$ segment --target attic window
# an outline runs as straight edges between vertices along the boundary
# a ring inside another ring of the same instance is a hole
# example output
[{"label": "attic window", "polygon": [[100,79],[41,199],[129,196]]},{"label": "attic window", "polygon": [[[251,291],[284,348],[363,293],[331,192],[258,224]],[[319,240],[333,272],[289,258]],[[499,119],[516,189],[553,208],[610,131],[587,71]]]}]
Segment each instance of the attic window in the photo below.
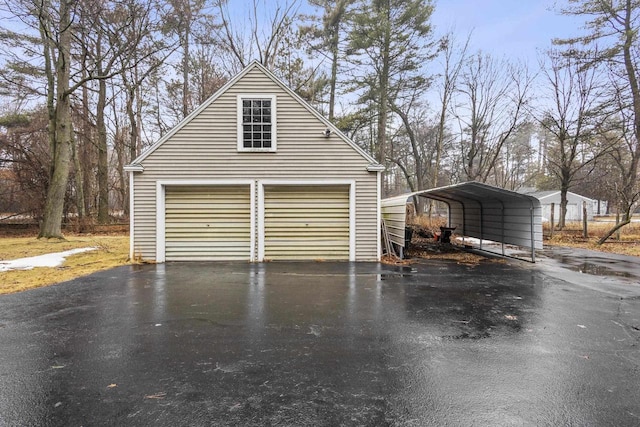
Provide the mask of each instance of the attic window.
[{"label": "attic window", "polygon": [[276,122],[275,118],[276,102],[276,97],[272,95],[238,95],[238,151],[264,151],[271,152],[276,151]]}]

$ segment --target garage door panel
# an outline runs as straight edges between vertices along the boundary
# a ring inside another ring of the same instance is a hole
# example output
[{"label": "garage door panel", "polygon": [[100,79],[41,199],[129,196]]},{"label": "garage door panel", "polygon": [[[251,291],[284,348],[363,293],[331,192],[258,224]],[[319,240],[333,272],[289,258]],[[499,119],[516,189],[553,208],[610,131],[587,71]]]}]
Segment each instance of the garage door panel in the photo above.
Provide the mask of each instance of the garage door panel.
[{"label": "garage door panel", "polygon": [[[189,221],[188,223],[182,222],[183,223],[172,224],[172,230],[181,232],[186,231],[193,229],[199,233],[204,232],[208,232],[208,230],[217,230],[220,228],[229,229],[238,228],[244,230],[246,229],[246,223],[237,219],[232,222],[221,220],[220,221],[194,222]],[[219,230],[221,232],[225,232],[225,230]]]},{"label": "garage door panel", "polygon": [[251,244],[251,203],[249,186],[214,186],[210,187],[167,187],[165,198],[165,252],[167,261],[184,260],[249,260]]},{"label": "garage door panel", "polygon": [[264,221],[264,246],[266,259],[297,259],[301,260],[328,259],[345,260],[349,259],[350,189],[348,185],[338,186],[265,186]]},{"label": "garage door panel", "polygon": [[339,210],[327,209],[322,209],[321,211],[315,210],[321,205],[313,205],[305,209],[301,208],[297,209],[270,209],[268,213],[264,215],[267,218],[289,218],[293,219],[300,218],[310,218],[325,219],[330,218],[331,220],[342,219],[348,222],[349,214],[344,212],[346,209],[348,213],[349,206]]}]

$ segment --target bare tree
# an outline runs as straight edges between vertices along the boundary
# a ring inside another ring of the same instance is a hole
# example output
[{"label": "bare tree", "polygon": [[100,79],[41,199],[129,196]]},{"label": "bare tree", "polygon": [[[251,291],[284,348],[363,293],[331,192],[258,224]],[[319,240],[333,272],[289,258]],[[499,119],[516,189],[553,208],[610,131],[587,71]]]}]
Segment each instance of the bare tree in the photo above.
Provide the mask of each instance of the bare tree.
[{"label": "bare tree", "polygon": [[505,143],[526,121],[526,106],[532,81],[532,77],[525,65],[515,65],[502,61],[498,61],[487,54],[479,53],[471,57],[461,72],[459,84],[454,96],[452,112],[459,126],[459,142],[458,147],[463,160],[461,165],[465,180],[476,180],[484,183],[489,180]]},{"label": "bare tree", "polygon": [[215,0],[214,4],[217,8],[221,27],[217,40],[230,57],[231,62],[229,71],[234,74],[249,64],[252,60],[256,60],[269,69],[273,69],[280,48],[285,36],[293,31],[293,23],[296,19],[299,7],[299,0],[270,3],[265,1],[261,6],[261,0],[253,0],[247,13],[244,25],[234,25],[229,10],[229,3],[234,0]]},{"label": "bare tree", "polygon": [[584,68],[575,60],[556,51],[549,51],[547,62],[542,64],[542,72],[545,78],[543,102],[535,115],[540,125],[553,139],[548,142],[546,155],[547,167],[558,179],[561,193],[560,216],[558,220],[558,229],[564,229],[567,210],[567,194],[579,174],[606,153],[607,145],[598,143],[597,134],[603,115],[601,78],[596,68]]},{"label": "bare tree", "polygon": [[615,178],[611,183],[609,179],[603,182],[615,196],[618,214],[621,214],[619,222],[613,227],[599,240],[599,244],[603,243],[621,228],[630,223],[634,209],[640,201],[640,183],[638,179],[638,162],[640,158],[640,144],[635,132],[634,116],[633,109],[629,107],[628,90],[627,86],[622,86],[620,80],[616,79],[610,84],[614,88],[617,114],[611,118],[614,124],[605,135],[605,140],[610,141],[609,159],[613,161],[614,166],[612,174]]},{"label": "bare tree", "polygon": [[[451,102],[457,87],[459,76],[466,59],[470,36],[468,36],[465,42],[462,46],[457,46],[453,32],[450,32],[441,39],[440,49],[443,69],[441,75],[436,77],[438,92],[440,103],[440,108],[435,149],[435,156],[431,170],[431,187],[438,187],[444,148],[447,142],[445,138],[450,138],[450,132],[447,132]],[[434,202],[429,198],[428,217],[432,217]]]},{"label": "bare tree", "polygon": [[586,31],[584,35],[571,39],[555,40],[557,44],[583,47],[567,50],[566,55],[580,58],[585,66],[607,65],[610,72],[611,79],[615,84],[615,97],[618,101],[620,121],[629,125],[624,130],[621,148],[625,150],[625,155],[619,158],[628,160],[620,163],[623,179],[620,184],[618,205],[623,214],[621,222],[612,228],[599,242],[602,243],[622,227],[630,223],[632,213],[638,202],[637,188],[638,184],[638,173],[640,162],[640,85],[638,78],[640,51],[639,35],[640,31],[640,0],[571,0],[568,7],[562,10],[563,14],[587,17]]},{"label": "bare tree", "polygon": [[9,113],[0,116],[0,178],[2,182],[0,189],[0,203],[3,207],[4,212],[13,212],[21,214],[28,214],[36,218],[42,218],[45,196],[47,191],[51,158],[48,143],[48,115],[44,108],[19,114]]}]

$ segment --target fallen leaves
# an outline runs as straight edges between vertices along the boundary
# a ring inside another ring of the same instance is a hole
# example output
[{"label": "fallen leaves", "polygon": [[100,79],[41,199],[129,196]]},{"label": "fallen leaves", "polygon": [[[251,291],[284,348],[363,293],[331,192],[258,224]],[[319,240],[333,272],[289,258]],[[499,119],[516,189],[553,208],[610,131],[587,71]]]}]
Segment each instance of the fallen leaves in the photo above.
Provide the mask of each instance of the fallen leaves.
[{"label": "fallen leaves", "polygon": [[406,259],[401,259],[395,256],[387,254],[386,254],[381,257],[381,262],[385,264],[392,265],[407,265],[411,263],[413,261]]}]

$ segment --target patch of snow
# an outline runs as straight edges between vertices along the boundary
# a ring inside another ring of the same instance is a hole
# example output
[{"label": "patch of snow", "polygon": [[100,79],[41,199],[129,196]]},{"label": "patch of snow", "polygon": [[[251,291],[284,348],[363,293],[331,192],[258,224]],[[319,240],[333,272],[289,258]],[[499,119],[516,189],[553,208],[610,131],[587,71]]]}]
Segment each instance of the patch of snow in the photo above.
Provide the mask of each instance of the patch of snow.
[{"label": "patch of snow", "polygon": [[5,261],[0,261],[0,272],[14,270],[30,270],[36,267],[57,267],[63,264],[64,260],[69,256],[80,253],[96,250],[98,248],[92,247],[85,248],[79,248],[61,252],[48,254]]},{"label": "patch of snow", "polygon": [[[461,237],[456,237],[456,240],[460,242],[464,242],[466,244],[473,244],[477,245],[481,244],[480,239],[471,237],[465,237],[464,239]],[[497,243],[497,242],[489,240],[482,240],[482,244],[484,245]]]}]

